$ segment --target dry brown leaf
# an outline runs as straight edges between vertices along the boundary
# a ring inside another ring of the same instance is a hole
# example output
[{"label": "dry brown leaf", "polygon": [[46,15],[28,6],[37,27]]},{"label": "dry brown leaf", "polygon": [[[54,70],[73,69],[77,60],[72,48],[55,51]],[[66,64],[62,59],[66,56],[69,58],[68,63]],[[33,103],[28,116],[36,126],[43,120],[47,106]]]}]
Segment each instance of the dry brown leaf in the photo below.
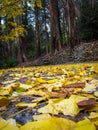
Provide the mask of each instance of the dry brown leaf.
[{"label": "dry brown leaf", "polygon": [[60,91],[56,92],[47,92],[49,91],[46,92],[49,97],[54,98],[65,98],[67,96],[66,93],[58,92]]},{"label": "dry brown leaf", "polygon": [[89,98],[91,99],[81,101],[78,103],[78,107],[83,108],[85,107],[86,108],[90,107],[94,105],[95,105],[96,101],[94,98]]},{"label": "dry brown leaf", "polygon": [[81,88],[85,87],[85,82],[78,82],[80,83],[76,82],[78,83],[74,83],[63,86],[65,89],[65,87],[68,88]]},{"label": "dry brown leaf", "polygon": [[1,107],[9,105],[10,101],[9,99],[3,96],[0,96],[0,107]]},{"label": "dry brown leaf", "polygon": [[0,111],[2,111],[6,110],[6,106],[2,106],[4,107],[0,107]]},{"label": "dry brown leaf", "polygon": [[68,88],[62,87],[61,89],[62,93],[63,93],[67,96],[71,95],[74,91],[74,88]]}]

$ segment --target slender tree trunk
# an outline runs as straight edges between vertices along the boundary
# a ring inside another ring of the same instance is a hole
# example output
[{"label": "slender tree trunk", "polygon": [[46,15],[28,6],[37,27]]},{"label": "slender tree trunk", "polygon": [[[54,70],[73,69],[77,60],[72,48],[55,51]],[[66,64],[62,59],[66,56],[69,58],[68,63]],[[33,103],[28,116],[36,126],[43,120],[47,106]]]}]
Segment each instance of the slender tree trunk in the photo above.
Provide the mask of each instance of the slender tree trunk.
[{"label": "slender tree trunk", "polygon": [[55,50],[60,50],[62,46],[61,36],[61,32],[60,23],[59,16],[58,1],[56,0],[49,0],[49,4],[50,18],[50,22],[51,36],[51,50],[50,50],[52,54],[53,52],[54,54]]},{"label": "slender tree trunk", "polygon": [[0,35],[2,30],[1,26],[1,22],[2,18],[0,16]]},{"label": "slender tree trunk", "polygon": [[[23,38],[20,36],[17,37],[18,51],[18,58],[20,65],[22,62],[26,62],[27,60],[27,58],[25,54],[25,51],[23,43]],[[22,24],[22,16],[17,16],[16,21],[17,24],[20,25]],[[18,33],[18,32],[17,31],[17,33]]]},{"label": "slender tree trunk", "polygon": [[78,42],[77,31],[76,27],[76,23],[75,18],[76,18],[75,11],[75,5],[74,0],[64,0],[64,4],[65,14],[66,22],[68,26],[68,35],[67,33],[68,37],[68,43],[71,48],[75,48],[74,47]]},{"label": "slender tree trunk", "polygon": [[[1,20],[3,19],[0,17],[0,37],[2,33],[2,25],[1,25]],[[0,40],[0,44],[2,44],[1,40]],[[1,39],[1,38],[0,38]]]},{"label": "slender tree trunk", "polygon": [[46,16],[47,18],[46,13],[46,8],[45,10],[46,6],[45,1],[43,5],[44,7],[44,24],[45,28],[46,40],[45,39],[46,45],[46,54],[50,53],[49,52],[49,44],[48,46],[49,42],[49,37],[47,29],[47,23],[46,20],[47,20]]},{"label": "slender tree trunk", "polygon": [[41,46],[40,33],[40,27],[39,14],[39,9],[36,5],[35,12],[35,17],[36,31],[36,40],[37,52],[37,56],[38,58],[41,54]]},{"label": "slender tree trunk", "polygon": [[95,0],[89,0],[91,7],[94,8],[95,6]]},{"label": "slender tree trunk", "polygon": [[18,47],[18,57],[19,63],[26,62],[27,60],[27,58],[24,52],[22,40],[22,37],[20,35],[17,39]]},{"label": "slender tree trunk", "polygon": [[14,57],[16,56],[15,51],[15,42],[14,42],[12,43],[11,44],[11,56]]}]

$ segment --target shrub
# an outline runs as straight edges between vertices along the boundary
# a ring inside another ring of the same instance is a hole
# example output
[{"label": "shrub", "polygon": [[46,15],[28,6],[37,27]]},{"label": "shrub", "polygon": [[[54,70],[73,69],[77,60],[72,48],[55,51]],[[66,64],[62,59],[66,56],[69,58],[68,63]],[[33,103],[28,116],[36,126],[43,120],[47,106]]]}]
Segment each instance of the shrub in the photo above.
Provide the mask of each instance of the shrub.
[{"label": "shrub", "polygon": [[4,69],[14,67],[18,64],[18,60],[16,58],[12,57],[8,58],[0,62],[0,69]]}]

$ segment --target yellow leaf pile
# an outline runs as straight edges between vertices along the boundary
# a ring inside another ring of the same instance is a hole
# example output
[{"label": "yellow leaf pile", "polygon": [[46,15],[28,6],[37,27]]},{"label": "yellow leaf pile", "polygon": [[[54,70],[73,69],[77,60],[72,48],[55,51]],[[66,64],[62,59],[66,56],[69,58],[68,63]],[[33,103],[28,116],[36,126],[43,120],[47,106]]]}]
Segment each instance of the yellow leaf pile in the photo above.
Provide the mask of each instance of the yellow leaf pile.
[{"label": "yellow leaf pile", "polygon": [[[98,129],[98,64],[96,63],[91,63],[89,64],[77,64],[50,66],[33,67],[21,68],[17,68],[2,70],[0,70],[0,112],[1,116],[0,121],[0,130],[11,130],[9,129],[18,130],[72,130],[96,130],[97,127]],[[34,120],[23,125],[15,123],[13,120],[7,120],[10,116],[11,118],[15,118],[14,115],[20,114],[25,110],[33,110],[37,112],[35,115],[30,115]],[[12,108],[12,115],[9,114],[9,109],[12,104],[16,108],[18,112],[14,113]],[[87,115],[86,115],[81,118],[76,122],[76,117],[81,113],[87,113]],[[5,121],[3,118],[7,111],[8,111],[7,116]],[[58,117],[56,117],[63,114],[64,118]],[[66,118],[71,117],[68,119]],[[73,119],[74,121],[71,120]]]}]

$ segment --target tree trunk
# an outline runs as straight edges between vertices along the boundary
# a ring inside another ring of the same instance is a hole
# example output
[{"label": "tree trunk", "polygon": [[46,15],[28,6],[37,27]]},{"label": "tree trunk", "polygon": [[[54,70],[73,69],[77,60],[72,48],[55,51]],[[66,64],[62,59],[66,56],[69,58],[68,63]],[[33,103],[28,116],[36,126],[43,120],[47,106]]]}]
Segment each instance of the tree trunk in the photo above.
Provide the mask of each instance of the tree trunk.
[{"label": "tree trunk", "polygon": [[41,56],[41,46],[40,33],[40,24],[39,15],[39,11],[40,11],[38,7],[36,5],[35,12],[35,17],[36,31],[36,39],[37,53],[37,57]]},{"label": "tree trunk", "polygon": [[21,65],[22,62],[26,62],[27,60],[27,58],[24,52],[22,40],[22,37],[20,35],[17,39],[18,47],[18,60]]},{"label": "tree trunk", "polygon": [[93,9],[95,6],[95,0],[90,0],[90,4]]},{"label": "tree trunk", "polygon": [[[17,38],[18,50],[18,60],[21,65],[22,62],[26,62],[27,61],[27,57],[26,57],[24,49],[23,40],[21,36],[19,34]],[[16,21],[17,24],[20,25],[22,24],[22,16],[17,16]],[[18,32],[17,31],[17,33],[18,33]]]},{"label": "tree trunk", "polygon": [[76,22],[75,17],[76,19],[75,10],[75,5],[74,0],[64,0],[64,4],[65,14],[66,22],[68,26],[68,35],[67,33],[68,37],[68,42],[69,46],[73,49],[76,44],[78,43],[77,32],[76,26]]},{"label": "tree trunk", "polygon": [[1,32],[1,22],[2,18],[0,16],[0,34]]},{"label": "tree trunk", "polygon": [[49,0],[49,4],[50,18],[50,23],[51,37],[51,51],[50,49],[51,53],[54,53],[56,49],[57,50],[59,51],[60,50],[62,46],[61,36],[61,32],[60,23],[59,16],[58,1],[56,0]]},{"label": "tree trunk", "polygon": [[46,22],[47,18],[46,14],[47,16],[46,11],[46,4],[47,3],[43,2],[44,12],[44,25],[45,29],[46,41],[45,39],[46,45],[46,54],[50,53],[49,52],[49,35],[47,29],[48,31],[47,26],[47,20]]}]

